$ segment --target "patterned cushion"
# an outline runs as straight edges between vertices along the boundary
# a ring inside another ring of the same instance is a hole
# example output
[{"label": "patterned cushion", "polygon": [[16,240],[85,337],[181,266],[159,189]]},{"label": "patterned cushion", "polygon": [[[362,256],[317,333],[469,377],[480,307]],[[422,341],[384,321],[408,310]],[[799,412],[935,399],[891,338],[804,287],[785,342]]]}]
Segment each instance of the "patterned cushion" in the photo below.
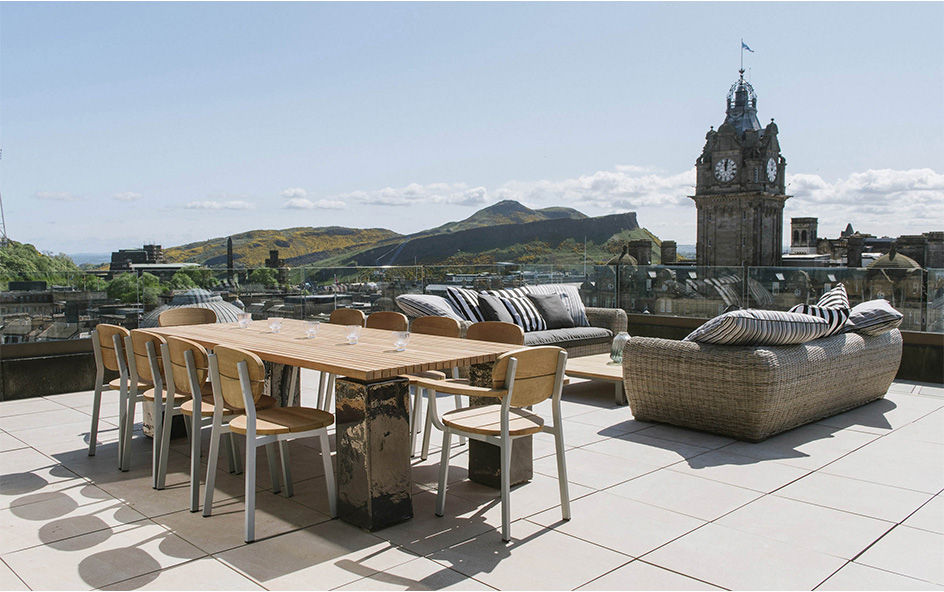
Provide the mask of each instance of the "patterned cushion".
[{"label": "patterned cushion", "polygon": [[514,319],[515,324],[520,325],[525,332],[546,330],[547,326],[545,321],[531,300],[525,295],[516,295],[520,289],[515,289],[511,290],[491,290],[483,291],[481,293],[497,297]]},{"label": "patterned cushion", "polygon": [[849,317],[851,311],[850,304],[844,285],[840,283],[833,289],[822,296],[816,305],[799,304],[791,308],[789,312],[812,315],[826,320],[830,328],[826,335],[828,336],[843,332],[845,324]]},{"label": "patterned cushion", "polygon": [[452,318],[456,320],[464,320],[453,307],[445,298],[439,296],[426,294],[403,294],[396,297],[396,303],[407,316],[411,318],[416,318],[424,316],[440,316]]},{"label": "patterned cushion", "polygon": [[574,285],[560,284],[547,284],[526,287],[527,293],[534,294],[546,294],[555,293],[559,294],[572,319],[576,327],[589,327],[590,323],[587,317],[585,308],[580,296],[578,288]]},{"label": "patterned cushion", "polygon": [[829,330],[829,325],[825,319],[804,314],[776,311],[745,309],[722,314],[710,320],[687,336],[685,340],[694,342],[733,345],[782,345],[804,343],[824,336]]},{"label": "patterned cushion", "polygon": [[903,314],[895,309],[883,298],[862,303],[852,308],[849,319],[845,327],[845,331],[853,331],[867,335],[878,335],[896,328],[902,323]]},{"label": "patterned cushion", "polygon": [[481,312],[478,300],[478,295],[475,290],[462,288],[447,287],[447,299],[452,304],[465,320],[476,322],[484,321],[485,319]]}]

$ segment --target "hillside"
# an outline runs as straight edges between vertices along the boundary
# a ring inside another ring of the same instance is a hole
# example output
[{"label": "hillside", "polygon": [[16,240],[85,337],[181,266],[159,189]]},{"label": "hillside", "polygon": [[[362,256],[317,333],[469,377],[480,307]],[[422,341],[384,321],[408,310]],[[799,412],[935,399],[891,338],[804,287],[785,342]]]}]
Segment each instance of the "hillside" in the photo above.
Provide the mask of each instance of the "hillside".
[{"label": "hillside", "polygon": [[62,253],[56,254],[39,252],[33,245],[10,240],[8,244],[0,249],[0,281],[19,280],[44,280],[51,284],[66,282],[63,277],[81,271],[68,256]]},{"label": "hillside", "polygon": [[556,219],[587,219],[586,215],[572,208],[555,207],[533,210],[513,200],[504,200],[476,212],[466,219],[456,222],[451,222],[438,227],[421,232],[411,236],[423,236],[450,233],[476,228],[512,224],[521,224]]},{"label": "hillside", "polygon": [[[304,263],[314,263],[330,256],[374,246],[402,236],[388,229],[357,229],[341,227],[299,227],[280,230],[256,230],[232,235],[234,256],[237,267],[262,267],[271,250],[278,250],[281,259],[305,258]],[[227,236],[165,249],[164,254],[168,262],[193,262],[208,266],[222,267],[226,265]]]}]

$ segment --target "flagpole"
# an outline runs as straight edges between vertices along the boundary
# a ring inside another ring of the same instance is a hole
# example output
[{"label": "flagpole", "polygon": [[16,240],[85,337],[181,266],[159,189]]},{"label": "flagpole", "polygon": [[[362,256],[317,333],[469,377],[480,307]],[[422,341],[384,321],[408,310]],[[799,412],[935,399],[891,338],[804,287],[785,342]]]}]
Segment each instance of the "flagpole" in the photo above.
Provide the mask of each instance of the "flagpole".
[{"label": "flagpole", "polygon": [[744,47],[743,38],[741,38],[740,59],[740,71],[743,72],[743,55]]}]

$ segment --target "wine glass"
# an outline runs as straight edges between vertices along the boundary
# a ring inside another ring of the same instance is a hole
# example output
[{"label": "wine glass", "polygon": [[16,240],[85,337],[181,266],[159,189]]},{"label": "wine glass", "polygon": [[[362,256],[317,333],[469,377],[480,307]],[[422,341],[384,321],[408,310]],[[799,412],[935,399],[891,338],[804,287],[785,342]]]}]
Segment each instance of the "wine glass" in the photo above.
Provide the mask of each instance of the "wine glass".
[{"label": "wine glass", "polygon": [[406,348],[409,341],[410,335],[409,331],[397,331],[393,333],[395,337],[394,344],[396,351],[404,351]]},{"label": "wine glass", "polygon": [[352,345],[357,343],[362,329],[362,325],[346,325],[346,335],[348,343]]},{"label": "wine glass", "polygon": [[308,321],[306,327],[306,337],[310,339],[316,336],[320,327],[320,321]]},{"label": "wine glass", "polygon": [[283,319],[282,317],[271,317],[267,320],[272,333],[279,333],[282,325]]}]

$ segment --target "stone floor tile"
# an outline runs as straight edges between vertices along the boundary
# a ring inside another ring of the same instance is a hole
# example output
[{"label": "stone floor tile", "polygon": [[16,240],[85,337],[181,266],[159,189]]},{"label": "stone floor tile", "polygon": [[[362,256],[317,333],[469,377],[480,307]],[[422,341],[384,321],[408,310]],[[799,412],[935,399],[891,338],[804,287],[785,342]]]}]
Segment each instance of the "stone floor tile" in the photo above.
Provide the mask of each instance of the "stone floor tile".
[{"label": "stone floor tile", "polygon": [[890,458],[884,455],[870,454],[865,447],[838,460],[820,469],[825,473],[853,478],[876,483],[909,489],[921,492],[935,494],[944,489],[944,471],[929,470],[927,464],[907,458]]},{"label": "stone floor tile", "polygon": [[570,590],[590,581],[602,573],[606,573],[626,563],[627,556],[527,521],[517,521],[511,525],[512,542],[505,544],[501,541],[500,530],[493,530],[432,554],[429,558],[497,589],[530,590]]},{"label": "stone floor tile", "polygon": [[[26,430],[17,430],[10,433],[30,446],[41,448],[45,445],[53,444],[68,443],[77,449],[84,446],[87,451],[90,428],[90,419],[87,415],[83,418],[69,423],[34,428]],[[117,430],[116,419],[114,424],[102,418],[99,428],[100,432],[110,429]],[[84,416],[80,412],[69,409],[65,411],[78,416]],[[117,441],[117,431],[114,436]]]},{"label": "stone floor tile", "polygon": [[862,454],[879,456],[889,459],[895,460],[903,458],[919,463],[923,463],[932,467],[939,467],[944,460],[944,443],[918,441],[899,434],[899,429],[878,439],[859,449]]},{"label": "stone floor tile", "polygon": [[[565,455],[569,482],[594,489],[603,489],[656,470],[658,466],[633,460],[615,458],[609,455],[596,452],[583,448],[568,450]],[[557,478],[557,462],[554,456],[534,460],[534,472]]]},{"label": "stone floor tile", "polygon": [[850,562],[815,589],[819,591],[859,591],[872,590],[877,591],[900,590],[944,590],[944,586],[940,586],[927,582],[867,566],[854,562]]},{"label": "stone floor tile", "polygon": [[895,381],[889,386],[888,393],[908,393],[917,392],[920,388],[919,384],[907,382]]},{"label": "stone floor tile", "polygon": [[841,414],[820,420],[818,424],[842,428],[853,427],[857,430],[883,434],[908,424],[944,406],[944,400],[933,398],[890,392],[886,397]]},{"label": "stone floor tile", "polygon": [[661,467],[665,467],[708,452],[709,448],[691,445],[646,435],[647,429],[614,437],[582,447],[585,450],[640,462]]},{"label": "stone floor tile", "polygon": [[215,558],[205,557],[193,561],[119,582],[102,588],[102,590],[118,591],[123,590],[170,590],[179,591],[206,590],[263,590],[265,589]]},{"label": "stone floor tile", "polygon": [[383,571],[375,573],[344,586],[337,588],[337,590],[495,590],[493,588],[429,559],[423,558],[418,558]]},{"label": "stone floor tile", "polygon": [[778,541],[713,524],[707,525],[642,557],[647,562],[717,586],[733,590],[810,590],[845,564],[845,560]]},{"label": "stone floor tile", "polygon": [[222,562],[270,590],[330,590],[418,558],[414,555],[374,535],[337,520],[332,520],[301,530],[235,548],[217,555]]},{"label": "stone floor tile", "polygon": [[773,491],[808,474],[809,470],[773,461],[766,461],[741,455],[728,453],[722,449],[705,453],[669,467],[669,470],[676,471],[766,493]]},{"label": "stone floor tile", "polygon": [[768,495],[754,501],[724,516],[715,522],[719,525],[773,539],[822,553],[834,555],[851,560],[894,527],[893,523],[794,500]]},{"label": "stone floor tile", "polygon": [[924,384],[918,388],[918,392],[923,395],[933,396],[938,397],[944,397],[944,388],[937,386],[933,386]]},{"label": "stone floor tile", "polygon": [[929,494],[816,471],[774,492],[773,495],[854,513],[896,523],[901,522],[929,499]]},{"label": "stone floor tile", "polygon": [[33,503],[23,504],[0,510],[0,555],[44,544],[48,545],[64,539],[139,521],[146,517],[93,485],[81,480],[75,480],[76,485],[56,492],[43,494],[44,500]]},{"label": "stone floor tile", "polygon": [[747,456],[764,460],[774,460],[789,465],[811,470],[818,469],[835,460],[880,438],[877,434],[873,434],[851,430],[841,430],[834,427],[815,424],[809,424],[774,436],[760,443],[735,442],[723,448],[723,452]]},{"label": "stone floor tile", "polygon": [[31,590],[26,585],[4,562],[0,561],[0,591],[6,592],[9,591],[24,591]]},{"label": "stone floor tile", "polygon": [[32,548],[5,555],[3,559],[31,589],[60,590],[86,590],[101,587],[166,568],[203,556],[202,552],[161,527],[147,521],[142,521],[59,541],[55,543]]},{"label": "stone floor tile", "polygon": [[856,559],[855,562],[940,585],[944,585],[944,564],[941,560],[944,555],[944,535],[899,525]]},{"label": "stone floor tile", "polygon": [[703,448],[714,449],[720,448],[734,442],[734,439],[718,435],[666,424],[656,424],[650,426],[639,432],[640,435],[650,437],[663,439],[699,447]]},{"label": "stone floor tile", "polygon": [[897,430],[888,437],[902,438],[923,442],[929,442],[939,444],[944,444],[944,411],[937,411],[926,416]]},{"label": "stone floor tile", "polygon": [[57,409],[11,416],[0,417],[0,426],[9,433],[15,435],[20,432],[33,430],[40,428],[56,427],[67,424],[84,422],[89,423],[90,417],[82,412],[56,404]]},{"label": "stone floor tile", "polygon": [[604,492],[598,492],[572,502],[572,520],[563,522],[559,510],[551,510],[529,517],[528,520],[594,544],[634,557],[642,555],[705,524],[702,520]]},{"label": "stone floor tile", "polygon": [[0,432],[0,452],[21,449],[29,446],[14,436],[5,432]]},{"label": "stone floor tile", "polygon": [[57,402],[41,398],[31,398],[8,401],[0,401],[0,427],[6,430],[11,426],[15,426],[17,422],[6,418],[28,414],[32,414],[63,410],[66,408]]},{"label": "stone floor tile", "polygon": [[635,560],[630,563],[600,577],[577,589],[584,591],[597,590],[601,591],[616,590],[664,590],[668,591],[677,590],[721,590],[721,588],[684,576],[647,563],[641,560]]},{"label": "stone floor tile", "polygon": [[933,498],[904,521],[903,525],[911,527],[938,533],[944,535],[944,497],[938,495]]},{"label": "stone floor tile", "polygon": [[[535,473],[530,481],[512,488],[510,493],[512,521],[541,512],[547,511],[560,517],[560,492],[557,478]],[[471,481],[466,480],[448,485],[447,494],[447,507],[454,496],[463,498],[481,507],[488,506],[483,515],[486,521],[496,527],[501,525],[500,490]],[[568,489],[571,501],[595,493],[593,489],[570,483]],[[437,493],[433,488],[432,493]]]},{"label": "stone floor tile", "polygon": [[607,489],[607,493],[635,500],[707,521],[711,521],[763,495],[756,491],[683,473],[661,469]]}]

